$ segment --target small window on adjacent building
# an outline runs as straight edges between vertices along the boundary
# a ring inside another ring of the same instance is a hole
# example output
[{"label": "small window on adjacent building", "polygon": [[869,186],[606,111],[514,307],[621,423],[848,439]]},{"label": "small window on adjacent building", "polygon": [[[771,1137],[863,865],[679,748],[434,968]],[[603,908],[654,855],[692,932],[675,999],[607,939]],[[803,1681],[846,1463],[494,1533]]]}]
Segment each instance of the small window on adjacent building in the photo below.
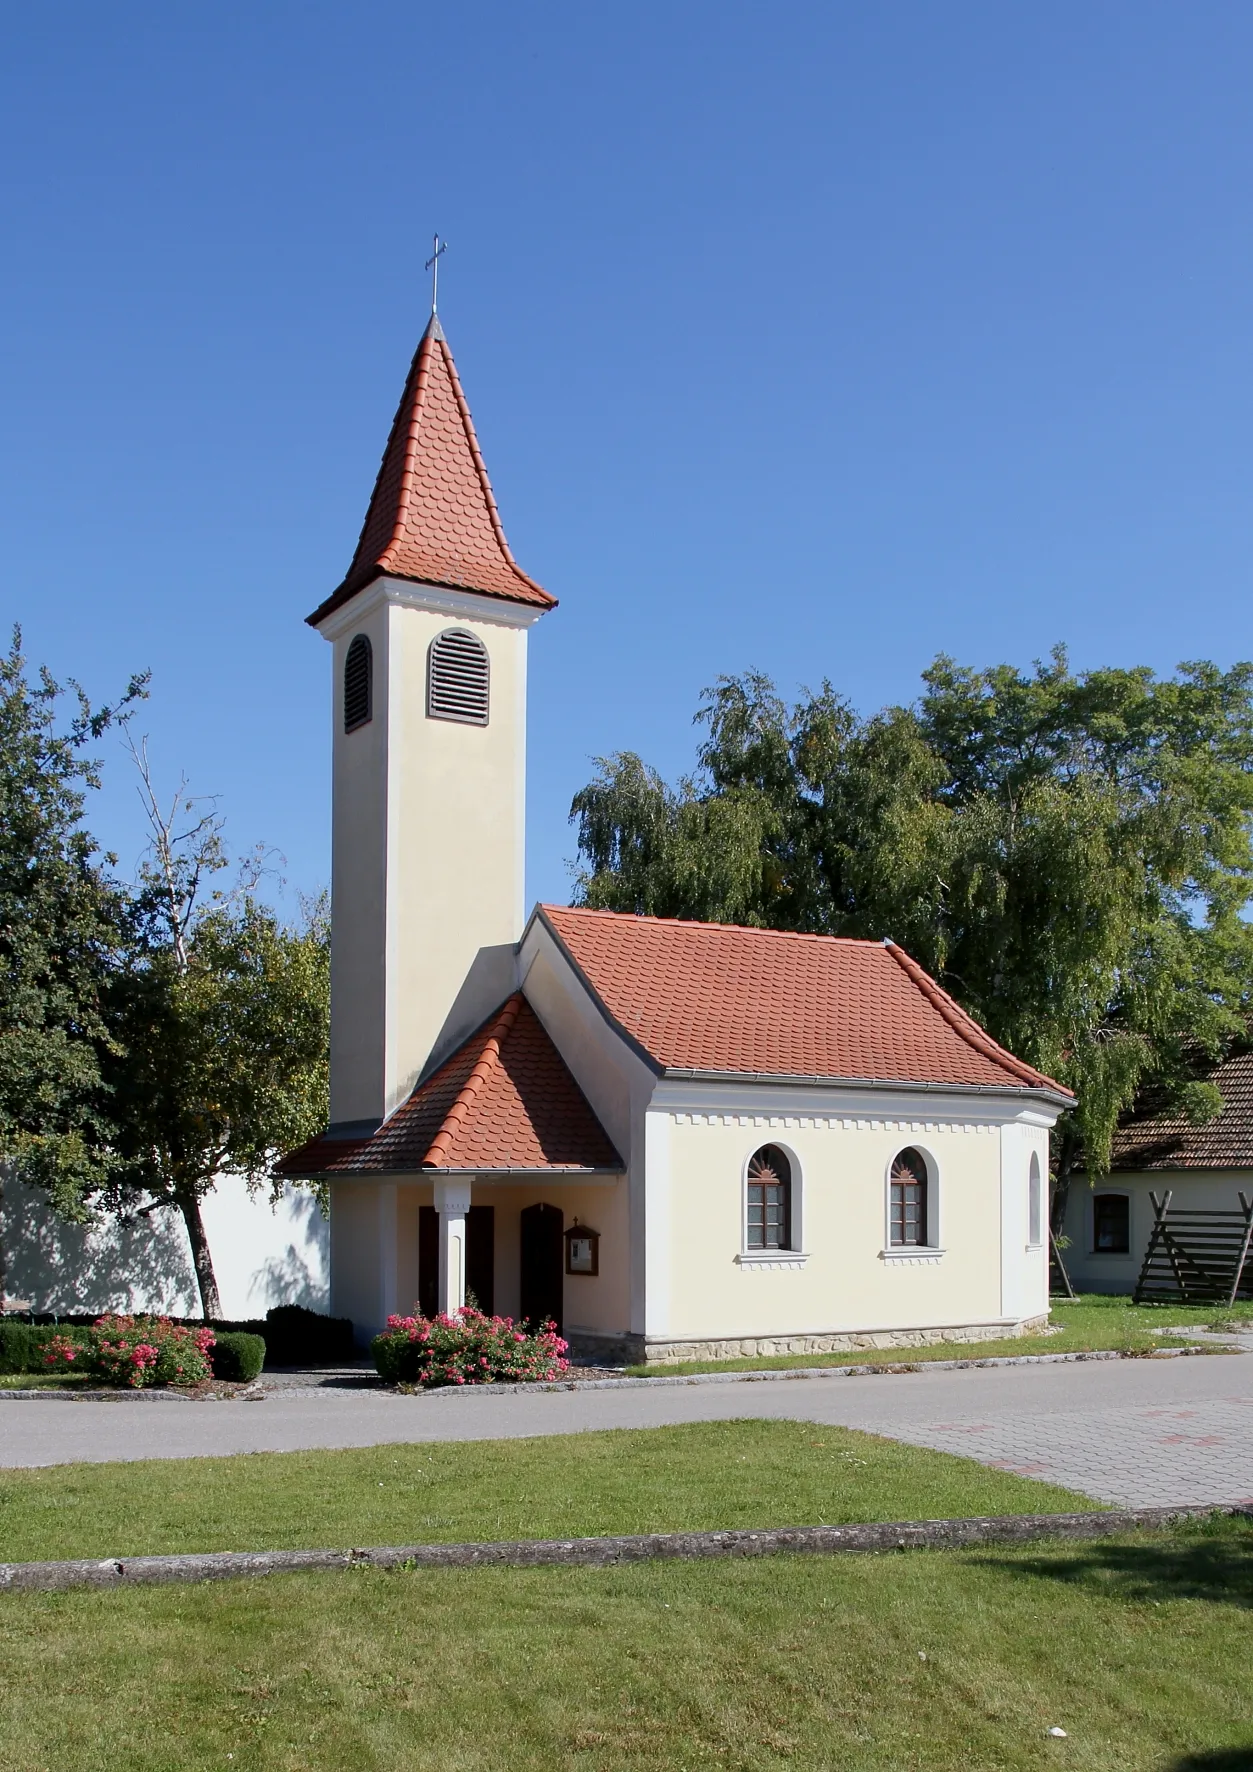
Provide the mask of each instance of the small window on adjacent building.
[{"label": "small window on adjacent building", "polygon": [[792,1187],[791,1165],[785,1153],[776,1146],[768,1145],[758,1150],[749,1161],[747,1184],[747,1249],[752,1250],[787,1249],[791,1247]]},{"label": "small window on adjacent building", "polygon": [[477,636],[464,629],[447,629],[431,642],[428,657],[427,716],[431,718],[486,726],[489,714],[489,660],[486,648]]},{"label": "small window on adjacent building", "polygon": [[1129,1252],[1129,1197],[1124,1194],[1095,1194],[1093,1201],[1093,1252],[1105,1254]]},{"label": "small window on adjacent building", "polygon": [[344,670],[344,733],[349,733],[372,720],[372,649],[369,637],[359,633],[351,640],[346,656]]},{"label": "small window on adjacent building", "polygon": [[890,1237],[892,1247],[926,1246],[928,1241],[928,1178],[926,1162],[921,1153],[911,1147],[900,1152],[893,1162],[890,1174]]},{"label": "small window on adjacent building", "polygon": [[1033,1152],[1030,1161],[1028,1184],[1028,1240],[1030,1245],[1037,1246],[1043,1242],[1042,1177],[1038,1154]]}]

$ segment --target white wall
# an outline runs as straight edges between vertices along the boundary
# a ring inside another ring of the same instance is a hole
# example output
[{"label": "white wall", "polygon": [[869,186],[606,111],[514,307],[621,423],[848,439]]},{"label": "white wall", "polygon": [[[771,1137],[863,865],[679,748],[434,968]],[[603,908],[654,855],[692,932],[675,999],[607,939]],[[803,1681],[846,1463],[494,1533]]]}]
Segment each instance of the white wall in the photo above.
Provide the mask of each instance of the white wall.
[{"label": "white wall", "polygon": [[[123,1226],[108,1217],[89,1228],[65,1224],[50,1211],[42,1193],[7,1180],[0,1198],[0,1238],[7,1300],[25,1300],[34,1311],[86,1312],[112,1309],[198,1315],[200,1306],[182,1217],[163,1210]],[[290,1302],[325,1311],[329,1303],[329,1225],[310,1190],[289,1187],[275,1209],[263,1197],[251,1198],[242,1179],[223,1178],[203,1206],[206,1229],[227,1319],[262,1316],[271,1305]]]}]

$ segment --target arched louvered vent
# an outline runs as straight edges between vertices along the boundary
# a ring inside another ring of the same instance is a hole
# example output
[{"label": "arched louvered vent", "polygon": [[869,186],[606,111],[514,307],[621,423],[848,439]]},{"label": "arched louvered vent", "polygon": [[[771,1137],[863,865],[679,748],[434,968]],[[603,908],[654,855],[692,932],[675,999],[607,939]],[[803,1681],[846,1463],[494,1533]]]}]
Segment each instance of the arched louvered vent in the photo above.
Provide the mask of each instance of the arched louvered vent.
[{"label": "arched louvered vent", "polygon": [[372,646],[367,636],[359,634],[352,639],[347,652],[344,669],[344,733],[349,733],[372,720]]},{"label": "arched louvered vent", "polygon": [[436,636],[429,647],[427,717],[486,726],[489,714],[489,660],[486,648],[474,634],[464,629],[449,629]]}]

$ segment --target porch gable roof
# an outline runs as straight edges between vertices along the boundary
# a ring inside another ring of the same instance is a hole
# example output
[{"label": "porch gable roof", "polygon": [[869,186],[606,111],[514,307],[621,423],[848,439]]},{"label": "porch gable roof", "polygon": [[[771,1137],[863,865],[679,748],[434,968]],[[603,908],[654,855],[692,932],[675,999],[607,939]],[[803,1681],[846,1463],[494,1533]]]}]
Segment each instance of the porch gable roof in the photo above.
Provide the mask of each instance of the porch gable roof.
[{"label": "porch gable roof", "polygon": [[292,1179],[366,1177],[391,1173],[618,1173],[624,1166],[581,1090],[526,998],[518,991],[425,1080],[375,1132],[355,1139],[322,1135],[280,1160],[274,1173]]}]

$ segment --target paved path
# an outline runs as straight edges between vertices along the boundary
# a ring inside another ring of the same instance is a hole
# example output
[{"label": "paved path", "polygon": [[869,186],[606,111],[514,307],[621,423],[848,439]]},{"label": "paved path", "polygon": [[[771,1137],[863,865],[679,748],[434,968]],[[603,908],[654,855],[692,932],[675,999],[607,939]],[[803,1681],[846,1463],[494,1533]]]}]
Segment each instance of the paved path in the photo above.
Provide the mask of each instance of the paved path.
[{"label": "paved path", "polygon": [[0,1466],[22,1466],[358,1446],[394,1442],[502,1438],[745,1417],[801,1419],[865,1429],[919,1445],[969,1455],[987,1464],[1061,1483],[1109,1502],[1130,1506],[1253,1501],[1253,1354],[1209,1358],[1069,1364],[848,1378],[785,1379],[739,1384],[498,1395],[443,1392],[410,1398],[364,1391],[279,1391],[258,1402],[0,1402]]}]

